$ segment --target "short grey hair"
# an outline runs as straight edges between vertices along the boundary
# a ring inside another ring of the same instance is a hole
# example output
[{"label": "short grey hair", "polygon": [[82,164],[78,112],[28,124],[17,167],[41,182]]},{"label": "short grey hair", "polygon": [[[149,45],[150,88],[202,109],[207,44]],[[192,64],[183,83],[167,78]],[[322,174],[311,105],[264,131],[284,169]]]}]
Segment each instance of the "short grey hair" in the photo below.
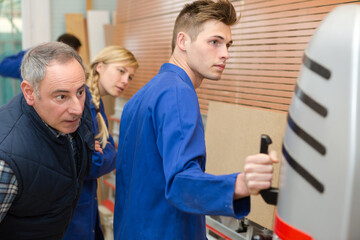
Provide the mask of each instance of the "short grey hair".
[{"label": "short grey hair", "polygon": [[21,75],[23,79],[28,81],[34,89],[37,96],[39,96],[38,91],[38,86],[41,81],[45,76],[47,67],[53,60],[60,64],[64,64],[73,59],[75,59],[79,62],[83,69],[85,75],[85,68],[81,58],[75,50],[71,47],[61,42],[48,42],[36,46],[28,50],[25,55],[22,61],[21,68]]}]

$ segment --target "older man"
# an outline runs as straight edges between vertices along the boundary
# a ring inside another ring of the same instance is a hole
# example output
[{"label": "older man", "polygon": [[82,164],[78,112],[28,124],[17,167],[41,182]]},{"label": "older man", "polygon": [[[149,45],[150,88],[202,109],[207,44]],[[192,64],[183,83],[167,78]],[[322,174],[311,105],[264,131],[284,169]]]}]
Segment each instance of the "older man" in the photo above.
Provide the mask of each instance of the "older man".
[{"label": "older man", "polygon": [[50,42],[35,47],[29,50],[24,57],[21,68],[21,73],[24,80],[21,84],[22,93],[16,96],[7,104],[0,108],[0,239],[61,239],[65,233],[78,201],[84,178],[89,170],[95,140],[93,136],[90,109],[86,99],[84,66],[81,59],[75,50],[64,43],[56,42]]}]

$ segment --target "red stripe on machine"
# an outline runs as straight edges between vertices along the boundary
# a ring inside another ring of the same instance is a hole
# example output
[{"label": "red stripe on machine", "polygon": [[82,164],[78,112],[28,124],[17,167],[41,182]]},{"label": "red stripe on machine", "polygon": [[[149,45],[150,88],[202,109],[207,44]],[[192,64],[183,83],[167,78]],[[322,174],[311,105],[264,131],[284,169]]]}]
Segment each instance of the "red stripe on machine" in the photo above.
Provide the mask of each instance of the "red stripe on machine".
[{"label": "red stripe on machine", "polygon": [[285,222],[278,216],[277,211],[275,211],[275,216],[274,231],[279,238],[283,240],[313,240],[313,239],[309,234],[305,233],[300,230],[293,227]]}]

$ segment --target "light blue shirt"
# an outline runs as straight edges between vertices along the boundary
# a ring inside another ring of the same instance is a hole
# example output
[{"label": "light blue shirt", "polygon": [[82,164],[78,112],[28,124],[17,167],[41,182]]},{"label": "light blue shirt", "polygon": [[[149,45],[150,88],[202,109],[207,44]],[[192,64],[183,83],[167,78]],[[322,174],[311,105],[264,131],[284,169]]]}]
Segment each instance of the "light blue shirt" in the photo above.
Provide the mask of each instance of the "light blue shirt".
[{"label": "light blue shirt", "polygon": [[[117,161],[114,230],[115,239],[152,239],[176,239],[197,240],[206,239],[205,215],[223,215],[241,218],[248,214],[250,209],[250,200],[249,196],[233,202],[234,187],[237,173],[217,176],[205,173],[206,154],[204,132],[197,95],[190,79],[184,70],[170,63],[164,63],[158,74],[132,97],[125,106],[122,114]],[[218,161],[226,161],[225,158]]]}]

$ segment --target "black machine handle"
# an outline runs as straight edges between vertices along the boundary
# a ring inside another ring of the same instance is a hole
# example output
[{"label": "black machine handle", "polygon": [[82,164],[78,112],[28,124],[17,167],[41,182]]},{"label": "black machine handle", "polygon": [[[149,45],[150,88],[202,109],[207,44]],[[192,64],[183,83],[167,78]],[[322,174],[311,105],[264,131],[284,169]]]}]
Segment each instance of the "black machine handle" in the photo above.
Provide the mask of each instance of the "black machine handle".
[{"label": "black machine handle", "polygon": [[[269,189],[261,190],[260,193],[262,197],[266,203],[272,205],[276,205],[277,203],[279,189],[277,188],[270,187]],[[272,143],[272,142],[271,138],[267,135],[262,133],[261,138],[260,153],[264,153],[267,154],[268,152],[268,145]]]}]

